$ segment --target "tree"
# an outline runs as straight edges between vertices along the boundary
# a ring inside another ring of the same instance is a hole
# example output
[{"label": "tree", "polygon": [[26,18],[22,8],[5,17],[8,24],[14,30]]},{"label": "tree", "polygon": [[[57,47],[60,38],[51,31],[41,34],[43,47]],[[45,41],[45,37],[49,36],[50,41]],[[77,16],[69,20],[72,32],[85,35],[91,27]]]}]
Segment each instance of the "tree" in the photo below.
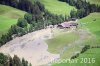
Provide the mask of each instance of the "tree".
[{"label": "tree", "polygon": [[70,12],[71,19],[72,18],[77,18],[77,11],[73,10]]},{"label": "tree", "polygon": [[30,32],[34,31],[34,28],[32,24],[30,24],[29,31]]},{"label": "tree", "polygon": [[13,34],[18,34],[18,26],[16,25],[12,25],[9,31]]},{"label": "tree", "polygon": [[12,57],[9,57],[9,66],[14,66],[14,63]]},{"label": "tree", "polygon": [[22,28],[27,27],[27,20],[23,19],[24,18],[19,18],[17,24],[17,26],[22,27]]},{"label": "tree", "polygon": [[77,16],[80,18],[87,16],[85,14],[85,9],[83,7],[81,10],[80,8],[77,12]]},{"label": "tree", "polygon": [[24,59],[23,58],[21,62],[18,56],[17,58],[17,55],[14,55],[13,59],[11,56],[5,55],[2,53],[0,53],[0,66],[27,66],[31,64],[32,63],[28,64],[28,63],[29,62]]},{"label": "tree", "polygon": [[0,53],[0,64],[4,64],[3,65],[7,62],[8,58],[7,56],[6,56],[2,53]]},{"label": "tree", "polygon": [[22,62],[23,66],[26,66],[25,60],[26,59],[22,58]]},{"label": "tree", "polygon": [[34,2],[37,4],[41,12],[44,12],[45,10],[44,5],[42,4],[38,1]]},{"label": "tree", "polygon": [[18,55],[14,55],[13,59],[14,63],[14,65],[18,66],[22,66],[22,64],[20,60],[17,56]]},{"label": "tree", "polygon": [[28,13],[27,12],[24,16],[24,17],[30,25],[32,22],[32,15]]},{"label": "tree", "polygon": [[86,45],[82,48],[81,53],[83,53],[89,49],[90,49],[90,45]]},{"label": "tree", "polygon": [[7,35],[2,35],[1,39],[1,43],[4,44],[7,42]]}]

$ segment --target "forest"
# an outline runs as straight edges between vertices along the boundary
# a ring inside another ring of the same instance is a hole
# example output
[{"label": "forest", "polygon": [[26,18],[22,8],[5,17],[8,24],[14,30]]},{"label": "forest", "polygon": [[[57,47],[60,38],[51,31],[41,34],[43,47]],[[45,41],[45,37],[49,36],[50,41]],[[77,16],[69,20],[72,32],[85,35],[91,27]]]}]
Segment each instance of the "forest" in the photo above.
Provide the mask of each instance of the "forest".
[{"label": "forest", "polygon": [[3,53],[0,53],[0,66],[32,66],[30,62],[29,64],[28,61],[26,61],[23,57],[22,61],[17,55],[14,55],[13,59],[12,57],[8,55],[4,55]]}]

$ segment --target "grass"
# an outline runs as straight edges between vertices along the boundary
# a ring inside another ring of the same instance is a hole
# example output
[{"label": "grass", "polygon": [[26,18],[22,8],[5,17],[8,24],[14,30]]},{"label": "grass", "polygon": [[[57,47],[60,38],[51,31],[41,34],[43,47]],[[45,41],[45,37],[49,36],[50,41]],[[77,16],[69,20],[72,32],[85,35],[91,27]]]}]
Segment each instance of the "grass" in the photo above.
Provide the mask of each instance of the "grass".
[{"label": "grass", "polygon": [[93,37],[91,38],[93,39],[89,39],[85,40],[84,44],[85,42],[85,44],[94,45],[100,45],[100,28],[99,30],[100,26],[100,13],[98,13],[94,12],[96,13],[91,13],[91,14],[84,18],[80,19],[81,26],[82,28],[86,28],[90,30],[89,31],[95,36]]},{"label": "grass", "polygon": [[86,0],[92,4],[96,4],[100,5],[100,0]]},{"label": "grass", "polygon": [[3,33],[4,35],[10,27],[11,25],[16,24],[17,20],[18,19],[14,19],[8,18],[4,16],[1,16],[0,14],[0,37]]},{"label": "grass", "polygon": [[100,13],[91,13],[91,14],[84,18],[80,20],[80,21],[82,25],[82,27],[87,28],[94,34],[98,36],[99,38],[100,36],[100,28],[99,30],[100,26]]},{"label": "grass", "polygon": [[4,35],[11,26],[12,25],[17,23],[18,18],[20,18],[24,16],[25,12],[11,7],[3,5],[0,5],[0,37],[3,33]]},{"label": "grass", "polygon": [[[67,63],[53,64],[52,66],[100,66],[100,58],[99,60],[100,56],[100,48],[92,48],[94,49],[90,49],[84,53],[79,56],[79,57],[73,60],[77,60],[77,63],[71,63],[67,62]],[[83,57],[83,59],[88,58],[88,62],[89,62],[89,57],[91,59],[91,61],[90,59],[91,63],[85,63],[86,62],[81,63],[82,59]],[[92,58],[94,58],[95,63],[92,63]]]},{"label": "grass", "polygon": [[0,5],[0,15],[5,16],[9,18],[18,19],[19,17],[23,17],[25,13],[25,12],[12,7],[4,5]]},{"label": "grass", "polygon": [[[57,53],[61,54],[63,50],[65,47],[79,38],[79,36],[73,32],[67,33],[67,31],[66,29],[63,33],[63,30],[56,30],[52,31],[54,32],[54,38],[50,39],[46,41],[48,45],[48,51],[52,53]],[[66,51],[64,51],[64,55],[63,53],[62,58],[66,57]],[[69,53],[68,57],[70,55]],[[71,50],[70,48],[69,50]],[[73,51],[73,50],[72,49],[72,51]]]},{"label": "grass", "polygon": [[69,15],[70,15],[70,11],[74,9],[77,10],[72,6],[71,6],[64,2],[61,2],[57,0],[40,0],[41,2],[42,3],[43,3],[45,7],[49,12],[59,15],[66,15],[64,14]]}]

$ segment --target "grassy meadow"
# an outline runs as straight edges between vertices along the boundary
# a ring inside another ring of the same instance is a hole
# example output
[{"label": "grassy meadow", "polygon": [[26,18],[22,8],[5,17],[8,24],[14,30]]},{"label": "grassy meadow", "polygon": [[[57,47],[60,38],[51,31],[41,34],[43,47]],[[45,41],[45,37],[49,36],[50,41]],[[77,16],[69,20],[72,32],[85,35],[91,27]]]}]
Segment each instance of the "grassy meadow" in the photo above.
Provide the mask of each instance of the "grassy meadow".
[{"label": "grassy meadow", "polygon": [[63,2],[56,0],[40,0],[41,2],[42,3],[43,3],[46,9],[52,13],[59,15],[70,15],[70,11],[74,9],[76,10],[75,7],[69,5],[64,2]]},{"label": "grassy meadow", "polygon": [[61,33],[61,30],[59,33],[60,33],[62,34],[57,35],[56,37],[54,32],[54,37],[51,39],[47,40],[48,46],[49,47],[48,51],[51,52],[55,53],[59,53],[59,49],[60,50],[65,46],[72,42],[73,42],[77,39],[79,38],[77,34],[73,33],[68,33],[66,32],[68,31],[64,32]]},{"label": "grassy meadow", "polygon": [[86,17],[81,19],[80,21],[81,25],[83,28],[87,28],[94,34],[98,37],[100,37],[100,28],[99,30],[100,26],[100,13],[92,13]]},{"label": "grassy meadow", "polygon": [[7,31],[11,26],[12,25],[17,23],[18,18],[20,18],[24,16],[25,12],[11,7],[3,5],[0,5],[0,36],[5,33],[7,32]]},{"label": "grassy meadow", "polygon": [[[95,49],[90,49],[84,53],[83,54],[79,54],[81,55],[77,58],[73,60],[77,60],[77,62],[75,63],[69,63],[71,62],[64,63],[54,64],[51,66],[100,66],[100,58],[99,60],[100,56],[100,48],[93,48]],[[82,62],[82,57],[83,59],[87,58],[88,60],[88,63],[84,62]],[[89,59],[91,59],[90,62]],[[94,60],[92,60],[93,59],[94,57]]]},{"label": "grassy meadow", "polygon": [[[73,53],[80,49],[80,47],[79,49],[77,45],[75,46],[73,46],[73,43],[79,39],[79,35],[74,32],[70,31],[69,33],[68,30],[64,29],[65,30],[59,29],[53,29],[53,38],[51,39],[46,40],[46,41],[48,45],[48,51],[55,54],[56,53],[60,54],[61,58],[64,59],[62,58],[67,58],[72,57],[70,56],[74,54]],[[68,47],[69,46],[71,47]]]}]

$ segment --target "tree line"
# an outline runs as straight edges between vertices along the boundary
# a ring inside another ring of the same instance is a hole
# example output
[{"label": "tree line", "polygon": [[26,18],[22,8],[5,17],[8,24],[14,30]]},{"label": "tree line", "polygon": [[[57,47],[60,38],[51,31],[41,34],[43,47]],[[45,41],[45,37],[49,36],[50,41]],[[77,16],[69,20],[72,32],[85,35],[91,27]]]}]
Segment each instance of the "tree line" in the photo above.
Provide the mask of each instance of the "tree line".
[{"label": "tree line", "polygon": [[20,58],[16,55],[14,55],[13,59],[12,57],[8,55],[4,55],[3,53],[0,53],[0,66],[32,66],[30,62],[29,64],[28,61],[26,61],[23,57],[21,61]]},{"label": "tree line", "polygon": [[72,6],[75,6],[77,8],[77,12],[76,10],[72,10],[70,13],[71,18],[82,18],[90,14],[91,13],[96,12],[100,12],[100,6],[95,4],[91,4],[88,2],[85,1],[87,0],[58,0],[61,1],[65,2]]},{"label": "tree line", "polygon": [[[37,8],[33,6],[35,6],[31,1],[27,0],[0,0],[0,4],[8,5],[19,9],[23,10],[27,12],[32,13],[36,10],[33,9],[38,9],[38,6]],[[42,8],[40,5],[39,8],[40,6],[42,11]],[[38,4],[39,4],[39,3],[38,2]]]}]

